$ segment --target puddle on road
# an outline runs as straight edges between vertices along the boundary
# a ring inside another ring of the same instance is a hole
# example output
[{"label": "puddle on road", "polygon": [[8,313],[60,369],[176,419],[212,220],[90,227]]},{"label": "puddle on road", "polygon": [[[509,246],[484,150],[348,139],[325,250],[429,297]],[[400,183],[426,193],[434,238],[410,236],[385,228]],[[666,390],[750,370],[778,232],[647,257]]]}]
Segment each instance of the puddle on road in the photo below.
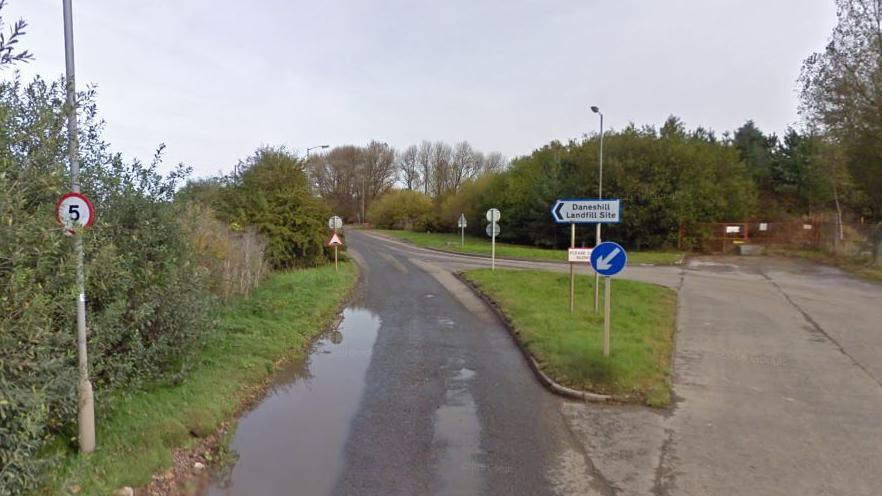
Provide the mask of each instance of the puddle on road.
[{"label": "puddle on road", "polygon": [[468,388],[468,382],[475,376],[475,372],[466,368],[460,368],[450,380],[444,404],[437,409],[434,416],[434,441],[441,449],[442,455],[437,468],[437,474],[441,483],[440,495],[448,495],[481,494],[481,465],[479,460],[481,429],[474,400]]},{"label": "puddle on road", "polygon": [[239,459],[223,480],[214,481],[205,494],[209,496],[297,495],[314,495],[327,494],[332,490],[343,464],[343,451],[351,421],[356,412],[363,393],[366,372],[381,320],[367,310],[351,307],[344,310],[344,319],[339,329],[329,333],[316,342],[308,360],[279,371],[267,395],[258,406],[239,420],[232,446]]}]

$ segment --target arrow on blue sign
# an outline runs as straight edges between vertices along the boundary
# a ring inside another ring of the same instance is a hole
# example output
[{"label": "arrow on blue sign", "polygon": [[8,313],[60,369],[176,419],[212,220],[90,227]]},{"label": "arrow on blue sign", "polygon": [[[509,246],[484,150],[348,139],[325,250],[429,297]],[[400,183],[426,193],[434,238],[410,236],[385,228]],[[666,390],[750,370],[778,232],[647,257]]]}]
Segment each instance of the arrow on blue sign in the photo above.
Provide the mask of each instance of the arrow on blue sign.
[{"label": "arrow on blue sign", "polygon": [[627,254],[623,247],[616,243],[612,242],[603,242],[595,247],[592,251],[591,258],[591,265],[598,274],[609,277],[617,274],[623,270],[627,263]]}]

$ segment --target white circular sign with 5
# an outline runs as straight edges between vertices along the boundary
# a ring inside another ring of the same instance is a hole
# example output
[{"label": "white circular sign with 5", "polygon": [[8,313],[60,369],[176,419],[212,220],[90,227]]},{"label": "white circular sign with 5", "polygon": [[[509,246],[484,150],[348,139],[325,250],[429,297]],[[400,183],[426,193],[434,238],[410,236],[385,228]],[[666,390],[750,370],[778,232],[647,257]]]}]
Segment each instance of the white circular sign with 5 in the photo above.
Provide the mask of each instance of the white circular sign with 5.
[{"label": "white circular sign with 5", "polygon": [[93,206],[86,196],[79,193],[70,192],[62,196],[58,201],[56,207],[56,219],[59,224],[68,230],[91,227],[95,219],[95,211]]}]

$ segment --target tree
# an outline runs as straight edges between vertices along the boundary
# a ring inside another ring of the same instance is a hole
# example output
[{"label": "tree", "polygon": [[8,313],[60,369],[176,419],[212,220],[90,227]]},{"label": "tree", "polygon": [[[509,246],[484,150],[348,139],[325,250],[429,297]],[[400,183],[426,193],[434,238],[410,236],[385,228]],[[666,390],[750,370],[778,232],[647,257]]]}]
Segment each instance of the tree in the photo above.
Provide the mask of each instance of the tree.
[{"label": "tree", "polygon": [[801,76],[801,111],[811,123],[832,137],[843,148],[845,162],[858,187],[867,195],[871,215],[882,217],[882,113],[882,0],[836,0],[838,21],[825,50],[813,54],[804,61]]},{"label": "tree", "polygon": [[420,187],[421,179],[421,175],[419,161],[419,150],[417,146],[412,145],[399,154],[398,159],[398,166],[400,178],[408,190],[415,190]]},{"label": "tree", "polygon": [[[17,45],[20,41],[21,37],[26,34],[25,29],[27,26],[27,22],[21,19],[17,21],[11,26],[8,37],[3,33],[4,25],[2,14],[0,17],[0,68],[9,64],[17,62],[26,62],[33,59],[33,55],[26,50],[17,50]],[[0,0],[0,12],[5,6],[5,0]]]},{"label": "tree", "polygon": [[350,220],[358,219],[361,212],[358,200],[361,187],[359,172],[363,158],[363,150],[356,146],[348,145],[333,148],[327,153],[311,158],[309,163],[312,179],[318,193],[329,205],[334,213]]},{"label": "tree", "polygon": [[502,172],[508,165],[508,161],[500,152],[492,152],[487,154],[483,161],[481,169],[481,174]]},{"label": "tree", "polygon": [[273,268],[282,269],[296,266],[313,265],[322,261],[324,256],[324,246],[325,222],[330,213],[324,203],[313,196],[308,186],[303,161],[283,148],[263,147],[243,163],[240,175],[231,179],[216,208],[221,216],[230,223],[255,226],[268,240],[266,256]]},{"label": "tree", "polygon": [[734,146],[738,149],[741,158],[750,173],[762,191],[768,191],[772,190],[772,176],[771,172],[774,153],[778,138],[774,135],[765,135],[761,130],[757,128],[752,120],[748,120],[742,127],[735,131],[733,141]]},{"label": "tree", "polygon": [[455,192],[459,190],[463,182],[475,176],[478,172],[478,166],[475,152],[467,141],[463,141],[456,144],[453,150],[451,159],[449,183],[448,186],[450,191]]},{"label": "tree", "polygon": [[362,161],[359,169],[361,188],[359,194],[362,204],[362,219],[370,205],[370,203],[391,188],[395,181],[396,172],[395,153],[394,149],[386,143],[373,141],[362,151]]},{"label": "tree", "polygon": [[432,146],[430,160],[431,174],[430,176],[431,180],[430,193],[437,198],[441,196],[451,189],[451,172],[452,150],[449,144],[442,141],[437,141]]},{"label": "tree", "polygon": [[431,142],[425,140],[419,145],[417,157],[417,161],[422,170],[423,191],[427,196],[429,193],[430,183],[432,180],[432,162],[433,146]]}]

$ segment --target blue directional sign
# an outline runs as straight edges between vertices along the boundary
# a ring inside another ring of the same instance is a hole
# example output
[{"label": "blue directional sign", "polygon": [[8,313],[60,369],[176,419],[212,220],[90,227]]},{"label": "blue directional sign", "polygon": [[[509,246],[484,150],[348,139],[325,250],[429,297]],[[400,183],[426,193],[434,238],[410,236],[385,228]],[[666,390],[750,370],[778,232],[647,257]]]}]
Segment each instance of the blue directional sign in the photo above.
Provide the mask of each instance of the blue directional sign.
[{"label": "blue directional sign", "polygon": [[621,220],[621,204],[619,199],[558,199],[552,207],[551,212],[556,223],[619,223]]},{"label": "blue directional sign", "polygon": [[614,242],[603,242],[592,249],[591,260],[591,265],[598,274],[609,277],[617,274],[625,268],[627,261],[627,255],[623,247]]}]

